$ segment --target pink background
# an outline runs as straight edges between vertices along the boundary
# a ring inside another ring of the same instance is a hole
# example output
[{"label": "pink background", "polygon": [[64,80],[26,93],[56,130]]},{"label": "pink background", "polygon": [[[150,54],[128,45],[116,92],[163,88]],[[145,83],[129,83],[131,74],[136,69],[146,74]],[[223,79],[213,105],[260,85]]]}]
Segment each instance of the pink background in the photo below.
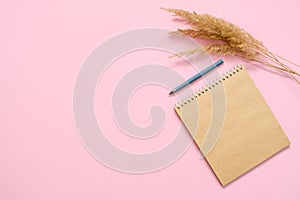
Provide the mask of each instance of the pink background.
[{"label": "pink background", "polygon": [[[210,13],[239,25],[261,40],[269,49],[300,64],[300,54],[299,1],[295,0],[278,1],[264,0],[241,1],[235,0],[180,1],[168,0],[139,1],[135,0],[120,1],[112,0],[103,2],[94,0],[78,1],[62,0],[29,1],[3,0],[0,3],[0,56],[0,170],[0,200],[31,199],[121,199],[125,198],[136,199],[264,199],[299,199],[300,163],[299,105],[300,95],[300,86],[290,79],[245,63],[248,71],[291,141],[291,146],[226,187],[222,188],[205,161],[201,159],[197,148],[193,146],[178,160],[168,167],[156,172],[139,175],[135,175],[118,172],[100,164],[84,148],[76,132],[73,120],[72,99],[74,84],[82,63],[94,48],[112,36],[128,30],[147,27],[157,27],[171,29],[181,26],[167,13],[161,11],[158,7],[170,7],[194,10],[200,13]],[[147,141],[134,140],[118,132],[109,112],[104,113],[107,119],[106,128],[112,130],[108,136],[115,145],[132,152],[148,152],[164,147],[175,134],[172,130],[181,124],[171,107],[177,100],[166,95],[167,89],[147,87],[138,92],[133,98],[129,107],[133,121],[141,125],[149,123],[148,107],[158,102],[165,106],[167,117],[166,127],[162,134]],[[111,67],[116,71],[128,69],[132,66],[153,62],[168,65],[173,62],[160,52],[150,51],[142,56],[139,52],[123,57]],[[174,66],[176,70],[187,78],[196,72],[190,67]],[[225,64],[219,69],[220,73],[243,61],[225,58]],[[109,95],[101,100],[97,91],[96,98],[96,112],[109,102]],[[114,86],[107,83],[102,92]],[[151,96],[147,101],[142,101],[145,95]]]}]

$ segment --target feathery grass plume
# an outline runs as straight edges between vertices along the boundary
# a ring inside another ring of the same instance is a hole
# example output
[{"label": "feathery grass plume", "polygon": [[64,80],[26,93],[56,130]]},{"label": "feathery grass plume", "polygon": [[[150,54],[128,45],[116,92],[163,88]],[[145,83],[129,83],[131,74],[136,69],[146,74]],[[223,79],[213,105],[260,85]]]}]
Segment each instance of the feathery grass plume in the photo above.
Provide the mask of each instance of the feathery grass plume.
[{"label": "feathery grass plume", "polygon": [[189,55],[197,53],[201,54],[206,53],[210,54],[238,56],[244,59],[260,63],[286,72],[296,81],[300,84],[299,78],[300,74],[281,61],[282,60],[296,67],[300,67],[300,66],[292,62],[273,53],[266,48],[263,43],[241,28],[221,18],[217,18],[208,14],[198,14],[195,12],[191,12],[179,9],[165,8],[161,8],[164,10],[171,13],[175,16],[180,17],[184,21],[190,24],[190,28],[184,29],[179,29],[174,33],[180,33],[195,38],[201,38],[209,41],[209,44],[200,49],[192,49],[178,54],[175,56]]}]

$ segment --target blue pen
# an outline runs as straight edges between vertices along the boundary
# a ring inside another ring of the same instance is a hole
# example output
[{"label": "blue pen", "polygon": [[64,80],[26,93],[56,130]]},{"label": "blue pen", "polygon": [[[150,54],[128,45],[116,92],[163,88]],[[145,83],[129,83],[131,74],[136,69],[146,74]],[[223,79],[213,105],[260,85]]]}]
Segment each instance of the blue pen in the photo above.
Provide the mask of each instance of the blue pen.
[{"label": "blue pen", "polygon": [[219,60],[212,65],[206,68],[202,71],[190,78],[181,84],[179,85],[169,93],[170,95],[178,91],[186,86],[191,83],[198,79],[213,69],[220,65],[224,62],[223,59],[221,59]]}]

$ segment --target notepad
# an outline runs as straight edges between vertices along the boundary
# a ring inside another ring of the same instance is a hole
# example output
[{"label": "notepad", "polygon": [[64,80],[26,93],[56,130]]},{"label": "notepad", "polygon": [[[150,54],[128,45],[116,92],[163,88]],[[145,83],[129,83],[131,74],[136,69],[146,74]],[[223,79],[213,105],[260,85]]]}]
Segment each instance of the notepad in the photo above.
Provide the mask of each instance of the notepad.
[{"label": "notepad", "polygon": [[197,92],[187,99],[180,102],[175,106],[175,110],[207,161],[213,171],[222,185],[226,185],[280,151],[290,145],[290,143],[287,137],[246,70],[244,67],[239,65],[218,79]]}]

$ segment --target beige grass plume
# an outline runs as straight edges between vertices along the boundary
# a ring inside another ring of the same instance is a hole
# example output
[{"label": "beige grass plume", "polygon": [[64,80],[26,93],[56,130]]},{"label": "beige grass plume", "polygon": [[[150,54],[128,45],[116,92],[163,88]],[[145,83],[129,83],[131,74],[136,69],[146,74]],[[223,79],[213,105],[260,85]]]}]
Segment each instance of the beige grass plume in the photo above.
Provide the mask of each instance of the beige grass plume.
[{"label": "beige grass plume", "polygon": [[250,34],[236,25],[226,21],[224,19],[218,18],[208,14],[198,14],[195,12],[191,12],[179,9],[165,8],[161,8],[167,11],[187,22],[192,26],[186,29],[178,29],[176,32],[195,38],[201,38],[209,41],[209,44],[200,49],[192,49],[188,51],[177,54],[177,56],[199,53],[206,53],[220,55],[227,55],[238,56],[245,59],[263,64],[286,72],[296,81],[300,84],[299,78],[300,74],[281,61],[282,60],[296,67],[300,67],[300,66],[271,52],[264,46],[262,42],[256,39]]}]

